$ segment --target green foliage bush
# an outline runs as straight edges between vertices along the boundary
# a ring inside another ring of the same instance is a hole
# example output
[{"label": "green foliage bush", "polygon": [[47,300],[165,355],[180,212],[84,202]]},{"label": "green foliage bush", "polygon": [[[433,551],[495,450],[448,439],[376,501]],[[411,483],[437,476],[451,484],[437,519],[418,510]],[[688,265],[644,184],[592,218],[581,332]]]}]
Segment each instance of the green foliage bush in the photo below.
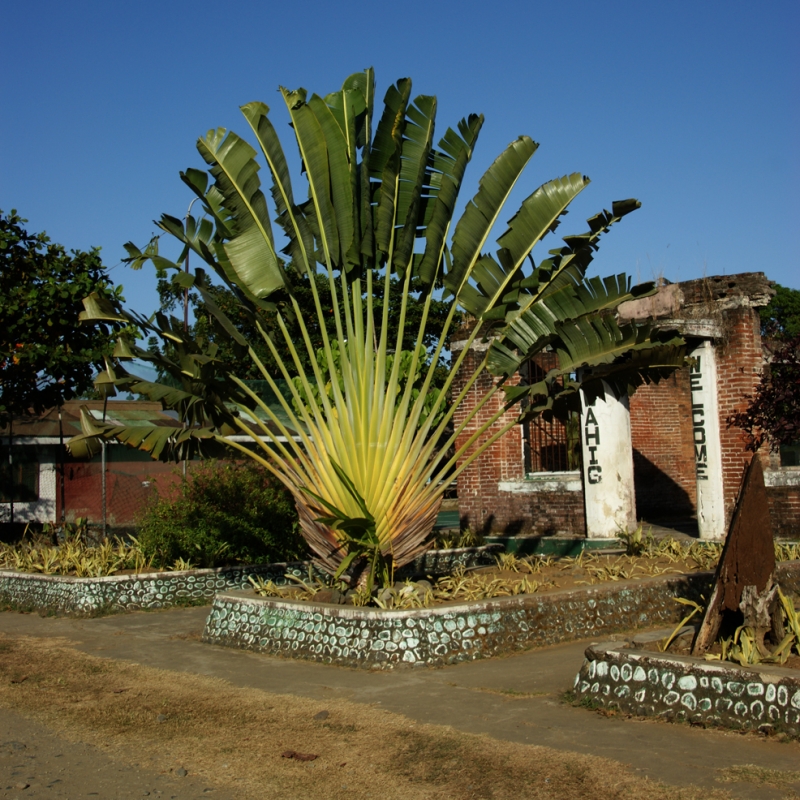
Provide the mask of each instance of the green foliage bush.
[{"label": "green foliage bush", "polygon": [[297,514],[291,495],[261,468],[255,465],[225,462],[208,462],[200,466],[190,468],[186,479],[172,495],[160,496],[146,510],[138,524],[138,540],[146,555],[154,557],[154,562],[169,565],[182,558],[195,566],[210,567],[239,563],[256,564],[300,559],[306,557],[306,546],[299,533]]}]

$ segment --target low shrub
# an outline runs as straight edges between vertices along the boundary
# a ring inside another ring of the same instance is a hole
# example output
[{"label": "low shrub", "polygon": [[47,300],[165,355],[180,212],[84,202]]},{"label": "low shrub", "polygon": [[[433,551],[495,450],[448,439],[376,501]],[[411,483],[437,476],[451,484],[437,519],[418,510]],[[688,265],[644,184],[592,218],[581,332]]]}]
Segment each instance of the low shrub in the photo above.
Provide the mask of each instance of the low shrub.
[{"label": "low shrub", "polygon": [[207,462],[190,468],[185,481],[163,493],[148,507],[138,522],[137,538],[143,551],[157,563],[172,564],[179,559],[198,567],[211,567],[240,563],[253,564],[295,560],[306,558],[306,546],[300,535],[297,514],[291,495],[261,468],[255,465],[230,462]]}]

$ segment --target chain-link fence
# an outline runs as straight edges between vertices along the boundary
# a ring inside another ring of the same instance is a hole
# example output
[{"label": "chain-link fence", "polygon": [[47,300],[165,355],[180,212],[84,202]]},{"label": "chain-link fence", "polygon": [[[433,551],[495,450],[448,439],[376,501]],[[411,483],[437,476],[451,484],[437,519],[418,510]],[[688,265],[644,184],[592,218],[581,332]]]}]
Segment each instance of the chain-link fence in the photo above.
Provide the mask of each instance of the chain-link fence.
[{"label": "chain-link fence", "polygon": [[174,464],[163,464],[152,460],[147,454],[117,444],[107,444],[101,452],[89,461],[81,461],[65,458],[62,495],[57,502],[58,519],[73,523],[79,518],[86,519],[91,530],[100,534],[104,532],[132,532],[148,505],[156,496],[158,489],[165,492],[171,486],[179,483],[182,477],[180,467]]}]

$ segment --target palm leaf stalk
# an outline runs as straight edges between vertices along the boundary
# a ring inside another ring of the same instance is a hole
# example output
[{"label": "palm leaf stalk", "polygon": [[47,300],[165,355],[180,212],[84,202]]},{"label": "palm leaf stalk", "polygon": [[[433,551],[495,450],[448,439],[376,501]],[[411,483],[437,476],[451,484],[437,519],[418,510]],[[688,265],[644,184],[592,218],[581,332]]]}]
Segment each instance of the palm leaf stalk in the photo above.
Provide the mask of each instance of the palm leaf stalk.
[{"label": "palm leaf stalk", "polygon": [[[83,414],[83,433],[70,443],[76,454],[98,438],[117,439],[166,460],[224,445],[258,461],[294,494],[303,533],[318,563],[339,578],[361,571],[369,589],[428,548],[444,490],[467,465],[523,418],[540,413],[561,414],[580,406],[578,387],[595,394],[628,391],[683,364],[682,341],[673,334],[656,333],[647,325],[619,325],[613,312],[620,302],[655,291],[652,284],[632,288],[624,274],[604,281],[584,277],[603,232],[640,204],[626,200],[590,219],[587,233],[569,237],[536,267],[531,249],[554,228],[588,179],[576,173],[549,181],[526,198],[501,237],[496,257],[483,250],[538,145],[520,136],[490,166],[450,235],[459,191],[484,119],[471,114],[434,145],[435,97],[411,97],[411,80],[402,79],[388,89],[374,132],[374,77],[371,69],[348,77],[341,90],[323,97],[282,89],[306,178],[308,198],[301,201],[295,193],[284,151],[263,102],[241,107],[270,173],[273,213],[287,244],[278,251],[255,148],[232,132],[215,129],[197,142],[209,172],[191,169],[180,176],[202,202],[203,216],[183,221],[165,214],[157,224],[184,244],[176,263],[162,257],[155,241],[142,251],[128,243],[129,261],[136,268],[148,260],[200,294],[217,330],[232,341],[239,356],[251,358],[277,399],[280,413],[235,375],[235,364],[223,363],[213,346],[198,342],[173,319],[158,315],[149,319],[107,308],[96,296],[85,300],[84,320],[122,319],[170,343],[174,357],[148,352],[123,337],[101,380],[158,400],[179,413],[186,426],[181,430],[112,427]],[[190,250],[237,296],[241,312],[255,321],[273,362],[267,365],[213,300],[205,268],[187,276],[181,265]],[[416,342],[423,342],[432,298],[441,288],[450,300],[449,315],[436,347],[401,353],[409,303],[423,304]],[[466,312],[472,326],[440,392],[432,392],[434,371],[443,359],[447,330]],[[517,386],[512,379],[521,365],[548,346],[558,350],[560,367],[535,386]],[[448,404],[449,389],[471,346],[478,339],[492,342],[456,397]],[[136,379],[120,362],[133,357],[151,361],[182,388]],[[454,411],[486,370],[494,377],[492,387],[456,426],[451,426]],[[388,291],[393,277],[403,283],[396,336],[390,340]],[[317,319],[305,319],[296,295],[301,285],[311,288]],[[502,390],[502,406],[466,436],[480,410]],[[383,280],[383,308],[377,313],[373,286]],[[520,403],[524,410],[495,427],[511,406]],[[290,319],[299,323],[300,341],[290,335]],[[265,314],[274,322],[268,330],[257,321]],[[422,292],[411,297],[412,278]],[[327,315],[333,315],[333,333],[328,334]],[[282,360],[278,342],[290,352]]]}]

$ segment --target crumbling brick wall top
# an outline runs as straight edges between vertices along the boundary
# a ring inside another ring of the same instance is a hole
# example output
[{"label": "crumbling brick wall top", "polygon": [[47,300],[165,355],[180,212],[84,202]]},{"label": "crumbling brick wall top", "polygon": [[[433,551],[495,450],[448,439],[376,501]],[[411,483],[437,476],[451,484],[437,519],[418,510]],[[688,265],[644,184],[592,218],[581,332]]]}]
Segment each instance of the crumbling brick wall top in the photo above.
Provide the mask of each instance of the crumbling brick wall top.
[{"label": "crumbling brick wall top", "polygon": [[721,310],[740,307],[760,307],[768,305],[775,293],[772,282],[761,271],[724,276],[715,276],[697,279],[680,283],[679,285],[684,297],[683,303],[684,307],[714,304]]},{"label": "crumbling brick wall top", "polygon": [[656,294],[620,304],[617,311],[620,321],[625,322],[652,319],[670,319],[707,317],[711,318],[725,311],[742,307],[755,308],[768,305],[774,295],[773,282],[768,280],[763,273],[758,272],[724,276],[715,276],[661,286]]}]

